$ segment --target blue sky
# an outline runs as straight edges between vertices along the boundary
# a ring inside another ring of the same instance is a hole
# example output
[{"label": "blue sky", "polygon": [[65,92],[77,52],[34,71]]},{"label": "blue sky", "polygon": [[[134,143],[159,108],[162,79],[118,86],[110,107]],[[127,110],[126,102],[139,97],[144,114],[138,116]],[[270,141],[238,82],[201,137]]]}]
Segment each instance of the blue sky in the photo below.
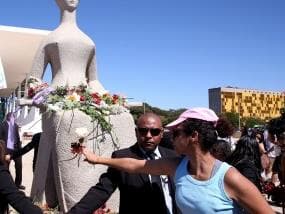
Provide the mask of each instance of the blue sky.
[{"label": "blue sky", "polygon": [[[224,86],[231,86],[264,90],[285,91],[285,0],[146,0],[142,1],[134,0],[81,0],[78,9],[77,19],[79,27],[96,42],[99,79],[107,90],[113,93],[122,93],[132,98],[136,101],[144,101],[154,106],[166,109],[184,108],[198,106],[208,106],[208,88]],[[51,30],[57,27],[59,20],[59,13],[55,0],[27,0],[23,1],[15,0],[1,1],[0,16],[0,25],[4,25]]]}]

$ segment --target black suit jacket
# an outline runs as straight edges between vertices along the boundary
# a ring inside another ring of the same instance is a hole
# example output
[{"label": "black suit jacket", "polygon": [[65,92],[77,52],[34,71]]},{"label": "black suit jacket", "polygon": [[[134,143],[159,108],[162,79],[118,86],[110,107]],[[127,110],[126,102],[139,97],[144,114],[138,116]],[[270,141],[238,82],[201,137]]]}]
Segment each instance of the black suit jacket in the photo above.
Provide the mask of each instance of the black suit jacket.
[{"label": "black suit jacket", "polygon": [[[107,172],[101,175],[99,181],[95,186],[91,187],[85,195],[68,213],[71,214],[88,214],[101,207],[109,198],[116,189],[118,187],[120,191],[120,201],[119,214],[167,214],[167,209],[163,198],[155,195],[147,174],[137,174],[120,171],[113,168],[108,168]],[[144,156],[137,143],[129,148],[120,150],[113,152],[112,157],[129,157],[139,159],[145,159]],[[170,185],[170,193],[172,197],[173,205],[173,214],[180,213],[176,205],[174,193],[175,191],[173,180],[169,177]],[[173,157],[177,155],[173,151],[162,147],[158,147],[162,157]]]},{"label": "black suit jacket", "polygon": [[[0,139],[5,141],[5,148],[7,149],[8,130],[9,126],[8,128],[8,124],[5,120],[4,123],[3,121],[0,127]],[[20,149],[21,148],[21,144],[19,134],[19,130],[17,129],[19,129],[17,124],[15,124],[16,129],[15,132],[16,136],[15,137],[15,141],[14,150]]]},{"label": "black suit jacket", "polygon": [[4,165],[0,164],[0,214],[4,214],[6,209],[8,205],[8,203],[20,213],[27,214],[37,214],[42,213],[41,209],[34,205],[30,199],[24,195],[24,193],[18,190],[18,189],[13,181],[13,179],[8,170]]}]

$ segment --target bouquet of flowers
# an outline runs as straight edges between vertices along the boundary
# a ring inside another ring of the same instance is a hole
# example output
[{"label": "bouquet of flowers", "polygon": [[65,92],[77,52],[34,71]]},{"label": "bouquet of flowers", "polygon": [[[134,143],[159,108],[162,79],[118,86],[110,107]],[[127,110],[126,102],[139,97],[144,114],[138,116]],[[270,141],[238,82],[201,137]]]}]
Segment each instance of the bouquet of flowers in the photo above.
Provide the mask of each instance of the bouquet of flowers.
[{"label": "bouquet of flowers", "polygon": [[92,121],[96,121],[100,124],[102,129],[107,131],[111,131],[111,125],[107,121],[107,116],[114,114],[119,114],[123,112],[127,111],[126,106],[126,100],[125,98],[115,94],[114,95],[106,94],[101,95],[95,92],[91,92],[86,85],[80,85],[76,87],[68,87],[64,86],[58,87],[50,93],[45,101],[49,110],[56,111],[67,110],[78,109],[91,117]]},{"label": "bouquet of flowers", "polygon": [[28,87],[28,98],[32,98],[39,92],[45,89],[46,88],[48,88],[48,84],[46,83],[42,83],[42,81],[37,78],[33,77],[32,77],[27,81]]},{"label": "bouquet of flowers", "polygon": [[61,86],[54,89],[50,87],[47,83],[42,83],[38,78],[31,77],[28,81],[28,97],[33,100],[33,104],[40,106],[45,105],[49,111],[61,111],[78,109],[91,117],[92,122],[96,121],[100,127],[102,132],[108,132],[112,137],[112,126],[108,120],[108,116],[122,113],[128,111],[126,107],[126,98],[122,96],[115,94],[112,95],[108,93],[101,95],[98,93],[90,91],[92,90],[86,85],[82,84],[78,86],[71,87],[67,86]]}]

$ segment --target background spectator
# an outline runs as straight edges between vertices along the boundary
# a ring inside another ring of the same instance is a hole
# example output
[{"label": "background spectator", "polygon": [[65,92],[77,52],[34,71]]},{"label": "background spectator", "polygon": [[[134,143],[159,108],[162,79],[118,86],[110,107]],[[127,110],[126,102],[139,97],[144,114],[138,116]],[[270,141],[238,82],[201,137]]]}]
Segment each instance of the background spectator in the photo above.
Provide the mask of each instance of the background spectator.
[{"label": "background spectator", "polygon": [[[12,155],[13,153],[21,148],[21,143],[19,135],[19,128],[15,121],[14,114],[10,111],[6,116],[6,117],[5,121],[1,124],[0,131],[0,139],[4,140],[5,142],[5,149],[7,154]],[[22,160],[21,156],[19,157],[14,159],[15,165],[15,174],[16,174],[15,178],[15,182],[16,186],[20,189],[25,189],[25,187],[21,185],[22,181]]]}]

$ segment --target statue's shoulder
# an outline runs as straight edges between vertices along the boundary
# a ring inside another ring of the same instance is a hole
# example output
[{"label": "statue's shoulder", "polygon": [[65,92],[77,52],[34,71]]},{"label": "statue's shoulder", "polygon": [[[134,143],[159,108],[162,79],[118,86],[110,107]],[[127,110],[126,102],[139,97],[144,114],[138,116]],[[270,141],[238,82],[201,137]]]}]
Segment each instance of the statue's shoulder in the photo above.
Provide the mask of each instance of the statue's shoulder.
[{"label": "statue's shoulder", "polygon": [[95,43],[93,41],[89,36],[79,29],[79,32],[84,40],[90,45],[91,45],[95,47]]},{"label": "statue's shoulder", "polygon": [[39,45],[43,48],[52,43],[55,43],[58,38],[56,35],[56,33],[54,33],[53,31],[51,32],[41,41],[41,45]]},{"label": "statue's shoulder", "polygon": [[66,28],[59,28],[61,27],[57,28],[53,31],[48,34],[46,38],[42,41],[42,46],[46,46],[50,44],[58,43],[62,43],[68,41],[73,41],[79,43],[83,43],[91,47],[94,47],[95,49],[95,44],[90,37],[78,28],[70,28],[72,29]]}]

